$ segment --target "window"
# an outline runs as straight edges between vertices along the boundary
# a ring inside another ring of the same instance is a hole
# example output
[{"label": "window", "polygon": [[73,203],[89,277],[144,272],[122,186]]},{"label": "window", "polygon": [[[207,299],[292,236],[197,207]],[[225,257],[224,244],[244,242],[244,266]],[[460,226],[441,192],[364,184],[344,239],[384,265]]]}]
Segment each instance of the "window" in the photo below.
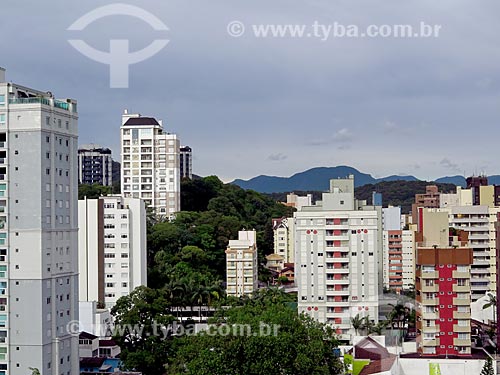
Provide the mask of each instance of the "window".
[{"label": "window", "polygon": [[3,95],[0,95],[0,106],[4,106],[5,104],[5,95],[1,94]]},{"label": "window", "polygon": [[4,114],[0,114],[0,125],[4,125],[6,122],[6,115]]}]

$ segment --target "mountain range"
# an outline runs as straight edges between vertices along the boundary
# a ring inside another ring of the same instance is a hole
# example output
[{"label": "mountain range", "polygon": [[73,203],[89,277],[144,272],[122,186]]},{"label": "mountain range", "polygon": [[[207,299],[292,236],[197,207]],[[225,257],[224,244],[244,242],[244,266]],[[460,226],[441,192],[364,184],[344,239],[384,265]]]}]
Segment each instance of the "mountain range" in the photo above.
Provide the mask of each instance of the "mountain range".
[{"label": "mountain range", "polygon": [[[393,175],[382,178],[375,178],[369,174],[363,173],[352,167],[348,166],[338,166],[336,167],[317,167],[293,175],[289,177],[281,177],[261,175],[248,180],[236,179],[232,183],[245,189],[249,189],[264,193],[272,193],[298,191],[327,191],[329,188],[329,179],[344,178],[352,174],[355,180],[355,187],[386,181],[420,181],[414,176],[405,176]],[[457,176],[448,176],[437,179],[433,182],[442,183],[450,183],[457,186],[466,187],[466,177],[455,175]],[[488,176],[488,180],[490,184],[500,184],[500,175]]]}]

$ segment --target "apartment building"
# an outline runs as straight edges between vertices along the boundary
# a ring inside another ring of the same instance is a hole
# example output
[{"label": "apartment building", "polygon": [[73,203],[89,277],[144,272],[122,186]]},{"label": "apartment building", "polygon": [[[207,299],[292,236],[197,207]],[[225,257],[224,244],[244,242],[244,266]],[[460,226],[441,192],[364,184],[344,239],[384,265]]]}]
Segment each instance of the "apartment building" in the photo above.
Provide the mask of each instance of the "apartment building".
[{"label": "apartment building", "polygon": [[415,281],[415,236],[413,230],[389,230],[383,232],[383,265],[384,287],[399,293],[404,290],[408,290],[414,287]]},{"label": "apartment building", "polygon": [[354,199],[354,176],[344,179],[335,179],[330,181],[330,191],[322,194],[322,200],[317,202],[315,206],[302,207],[302,210],[294,213],[295,227],[295,281],[298,288],[298,310],[308,314],[317,320],[332,325],[336,330],[341,340],[349,341],[354,333],[349,319],[359,314],[377,323],[379,296],[382,292],[382,216],[380,207],[368,206],[365,201],[359,201]]},{"label": "apartment building", "polygon": [[133,198],[124,198],[120,196],[105,196],[98,199],[86,199],[78,201],[80,226],[79,239],[79,276],[80,302],[103,302],[107,308],[113,307],[119,298],[127,295],[137,287],[143,285],[147,285],[147,270],[146,211],[145,204],[141,199]]},{"label": "apartment building", "polygon": [[440,194],[437,186],[433,185],[427,185],[426,188],[426,192],[422,194],[415,194],[415,202],[412,206],[412,222],[417,224],[418,220],[417,212],[419,207],[426,208],[440,208]]},{"label": "apartment building", "polygon": [[228,296],[233,296],[237,297],[245,295],[250,295],[256,291],[258,287],[258,259],[256,237],[256,230],[248,231],[243,230],[238,232],[238,240],[230,240],[226,252],[226,265],[227,285],[226,292]]},{"label": "apartment building", "polygon": [[180,142],[177,136],[164,130],[162,122],[150,117],[144,117],[139,114],[129,114],[126,109],[122,117],[121,136],[121,156],[122,160],[121,169],[121,190],[124,198],[141,198],[159,216],[173,218],[175,213],[180,210]]},{"label": "apartment building", "polygon": [[80,184],[97,184],[105,186],[112,186],[113,182],[113,163],[111,150],[94,144],[87,145],[81,145],[78,150],[78,178]]},{"label": "apartment building", "polygon": [[59,100],[45,90],[37,90],[9,82],[5,78],[5,70],[0,68],[0,375],[24,375],[30,373],[29,367],[38,369],[44,375],[71,375],[79,373],[78,338],[65,329],[70,321],[78,320],[77,211],[78,178],[77,173],[78,125],[77,102],[71,99]]},{"label": "apartment building", "polygon": [[470,296],[471,290],[470,280],[473,257],[472,249],[467,247],[467,234],[460,233],[460,237],[454,237],[450,240],[448,233],[448,224],[446,212],[425,211],[423,213],[423,231],[417,234],[416,277],[417,323],[417,349],[424,356],[445,356],[449,355],[470,356],[471,352]]},{"label": "apartment building", "polygon": [[192,151],[191,147],[187,146],[184,146],[180,148],[180,175],[181,179],[184,178],[192,179]]},{"label": "apartment building", "polygon": [[272,219],[273,230],[274,238],[274,253],[282,257],[284,263],[294,263],[295,253],[294,226],[294,222],[293,218],[288,218],[284,217],[282,218]]},{"label": "apartment building", "polygon": [[292,207],[296,208],[299,212],[303,206],[311,206],[312,204],[312,198],[313,200],[312,194],[308,194],[304,196],[300,196],[294,193],[289,193],[291,194],[287,194],[287,200],[286,205]]}]

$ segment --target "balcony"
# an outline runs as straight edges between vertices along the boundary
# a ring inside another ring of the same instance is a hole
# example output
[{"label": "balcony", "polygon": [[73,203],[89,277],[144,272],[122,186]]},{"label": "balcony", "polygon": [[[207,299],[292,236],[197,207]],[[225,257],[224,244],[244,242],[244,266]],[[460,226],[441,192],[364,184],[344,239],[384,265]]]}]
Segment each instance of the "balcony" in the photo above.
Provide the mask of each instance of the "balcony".
[{"label": "balcony", "polygon": [[423,293],[428,292],[438,292],[439,290],[439,285],[436,284],[434,285],[427,286],[424,284],[421,285],[421,290]]},{"label": "balcony", "polygon": [[467,299],[453,298],[453,305],[458,306],[470,306],[471,302],[470,299]]},{"label": "balcony", "polygon": [[467,285],[463,286],[460,286],[456,284],[454,284],[453,287],[453,292],[462,292],[466,293],[470,291],[471,290],[471,286]]},{"label": "balcony", "polygon": [[421,303],[424,305],[433,305],[431,306],[439,305],[439,300],[436,298],[426,299],[428,298],[422,298]]},{"label": "balcony", "polygon": [[345,267],[341,268],[335,268],[328,271],[331,272],[334,274],[349,274],[349,267]]},{"label": "balcony", "polygon": [[471,340],[469,339],[462,339],[454,338],[454,346],[471,346]]},{"label": "balcony", "polygon": [[439,319],[439,315],[438,312],[427,312],[423,311],[422,314],[422,319],[429,320],[434,320]]},{"label": "balcony", "polygon": [[439,278],[439,273],[437,271],[434,271],[430,272],[422,272],[420,276],[423,279],[435,279]]},{"label": "balcony", "polygon": [[[50,106],[68,111],[70,110],[70,103],[58,100],[41,97],[34,97],[30,98],[12,98],[8,100],[9,104],[14,105],[22,105],[39,104],[43,105]],[[76,108],[76,104],[72,105],[74,112],[77,112]]]},{"label": "balcony", "polygon": [[470,333],[471,328],[469,327],[471,326],[465,326],[453,325],[453,331],[456,333]]},{"label": "balcony", "polygon": [[422,341],[422,346],[431,347],[435,347],[440,345],[439,339],[427,339],[423,338]]},{"label": "balcony", "polygon": [[430,327],[425,326],[421,327],[421,331],[425,333],[436,333],[436,334],[440,332],[440,325],[435,325],[433,326],[428,326]]},{"label": "balcony", "polygon": [[350,293],[348,289],[344,290],[338,291],[328,291],[327,289],[326,294],[329,296],[348,296]]},{"label": "balcony", "polygon": [[469,312],[463,312],[453,311],[453,318],[456,319],[470,319],[471,317],[471,313]]},{"label": "balcony", "polygon": [[467,279],[469,277],[469,273],[468,272],[464,272],[454,271],[452,273],[452,277],[456,279]]}]

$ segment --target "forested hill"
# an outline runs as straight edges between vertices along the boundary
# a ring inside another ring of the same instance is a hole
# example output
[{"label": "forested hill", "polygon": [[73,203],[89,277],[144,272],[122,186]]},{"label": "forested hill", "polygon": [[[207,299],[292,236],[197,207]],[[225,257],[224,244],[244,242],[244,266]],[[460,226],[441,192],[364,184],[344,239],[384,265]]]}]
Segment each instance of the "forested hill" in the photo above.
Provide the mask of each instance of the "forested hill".
[{"label": "forested hill", "polygon": [[[411,210],[411,206],[414,202],[415,194],[425,193],[426,186],[433,184],[437,185],[440,191],[446,193],[451,193],[456,191],[456,185],[447,183],[438,183],[422,181],[385,181],[374,184],[368,184],[355,188],[355,195],[357,199],[366,200],[371,204],[373,191],[382,193],[383,197],[383,203],[384,207],[390,205],[402,207],[402,213],[409,213]],[[299,195],[304,195],[309,193],[313,194],[313,201],[320,200],[322,192],[314,191],[294,191]],[[282,202],[286,202],[286,197],[288,192],[282,193],[272,193],[268,195],[275,200]]]}]

